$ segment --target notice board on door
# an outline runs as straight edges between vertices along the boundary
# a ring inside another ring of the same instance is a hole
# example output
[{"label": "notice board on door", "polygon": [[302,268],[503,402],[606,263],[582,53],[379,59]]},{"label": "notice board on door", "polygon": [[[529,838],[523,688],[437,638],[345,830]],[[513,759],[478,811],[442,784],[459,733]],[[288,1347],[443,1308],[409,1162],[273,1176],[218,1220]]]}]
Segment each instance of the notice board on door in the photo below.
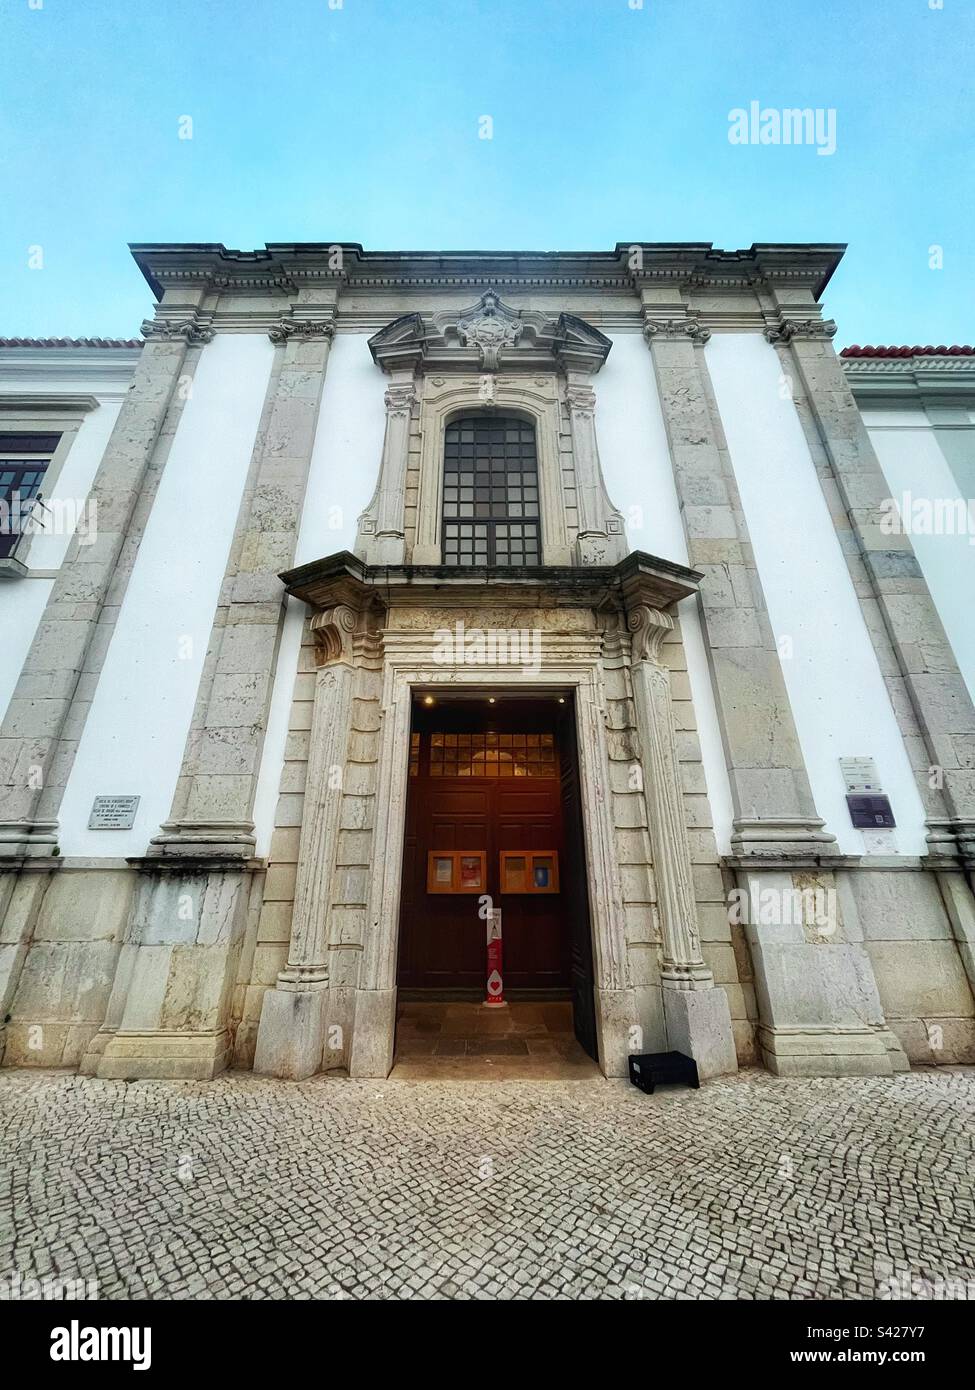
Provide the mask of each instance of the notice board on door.
[{"label": "notice board on door", "polygon": [[516,851],[500,851],[500,880],[502,893],[533,894],[559,893],[559,878],[558,855],[556,851]]},{"label": "notice board on door", "polygon": [[480,850],[455,851],[451,850],[432,850],[428,852],[427,877],[427,892],[445,894],[478,894],[486,892],[486,851]]}]

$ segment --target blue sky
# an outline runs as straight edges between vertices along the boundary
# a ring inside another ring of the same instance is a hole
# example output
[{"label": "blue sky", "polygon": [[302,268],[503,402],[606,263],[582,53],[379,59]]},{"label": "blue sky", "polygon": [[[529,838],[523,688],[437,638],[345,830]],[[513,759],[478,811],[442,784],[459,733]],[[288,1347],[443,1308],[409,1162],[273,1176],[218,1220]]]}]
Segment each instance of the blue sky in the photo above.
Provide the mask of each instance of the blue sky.
[{"label": "blue sky", "polygon": [[[0,335],[134,335],[152,300],[126,249],[129,241],[216,241],[248,249],[272,240],[357,241],[369,249],[609,249],[618,241],[709,241],[726,249],[779,240],[849,242],[849,252],[827,292],[826,307],[840,325],[836,344],[974,341],[975,0],[839,0],[493,0],[99,0],[0,0]],[[728,112],[754,101],[763,106],[835,109],[837,152],[823,157],[812,146],[732,145]],[[493,140],[477,138],[482,115],[493,117]],[[192,116],[193,139],[179,139],[180,117]],[[943,269],[930,269],[930,246],[943,247]]]}]

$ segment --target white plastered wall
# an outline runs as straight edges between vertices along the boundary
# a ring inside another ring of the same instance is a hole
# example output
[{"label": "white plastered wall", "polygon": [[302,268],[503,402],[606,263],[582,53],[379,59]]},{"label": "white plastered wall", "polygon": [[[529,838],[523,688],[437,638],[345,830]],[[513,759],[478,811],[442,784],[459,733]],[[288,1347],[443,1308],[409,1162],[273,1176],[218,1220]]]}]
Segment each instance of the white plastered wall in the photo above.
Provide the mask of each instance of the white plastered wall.
[{"label": "white plastered wall", "polygon": [[[865,407],[861,411],[892,496],[902,514],[911,514],[905,493],[915,502],[958,504],[965,501],[926,414],[915,407],[881,409]],[[921,529],[911,528],[911,543],[967,685],[975,700],[975,621],[972,610],[975,599],[975,532],[970,529],[938,534],[925,534],[923,513],[920,515]],[[975,502],[969,503],[969,513],[975,519]]]},{"label": "white plastered wall", "polygon": [[[629,547],[687,566],[689,562],[669,448],[649,351],[642,334],[618,333],[613,340],[613,348],[595,383],[597,395],[596,426],[600,459],[610,500],[624,513]],[[681,627],[718,853],[729,853],[733,811],[731,795],[697,604],[694,598],[679,604]]]},{"label": "white plastered wall", "polygon": [[898,825],[890,848],[909,855],[925,853],[924,813],[909,761],[877,660],[792,398],[783,386],[780,358],[759,333],[713,335],[705,351],[772,625],[782,653],[782,667],[817,808],[845,854],[864,854],[865,836],[851,825],[838,759],[844,756],[873,756]]},{"label": "white plastered wall", "polygon": [[[109,856],[140,855],[169,813],[270,374],[274,349],[265,334],[220,334],[204,349],[181,415],[107,655],[62,804],[59,837],[64,855]],[[130,831],[87,830],[93,798],[100,794],[141,796],[135,823]]]},{"label": "white plastered wall", "polygon": [[[339,334],[333,340],[328,362],[296,552],[296,567],[344,550],[353,551],[359,514],[366,508],[375,487],[381,460],[385,415],[384,399],[385,379],[368,350],[368,334]],[[305,610],[305,604],[290,599],[277,663],[254,812],[258,856],[269,852],[283,763]]]},{"label": "white plastered wall", "polygon": [[[26,562],[30,570],[56,571],[62,563],[85,503],[120,408],[118,399],[102,402],[85,416],[54,485],[42,489],[42,496],[55,508],[60,528],[51,534],[38,533],[21,543],[17,556]],[[3,656],[0,666],[0,721],[5,714],[53,585],[53,578],[28,576],[0,584],[0,628]]]}]

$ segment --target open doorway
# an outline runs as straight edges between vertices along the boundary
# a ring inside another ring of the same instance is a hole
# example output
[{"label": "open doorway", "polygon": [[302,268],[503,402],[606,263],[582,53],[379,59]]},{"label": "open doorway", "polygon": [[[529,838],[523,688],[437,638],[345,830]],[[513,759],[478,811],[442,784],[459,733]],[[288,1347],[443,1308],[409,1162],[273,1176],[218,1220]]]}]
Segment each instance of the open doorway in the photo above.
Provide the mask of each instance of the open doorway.
[{"label": "open doorway", "polygon": [[[435,1075],[598,1075],[590,919],[572,692],[505,698],[503,691],[444,696],[440,692],[414,695],[399,928],[396,1074]],[[487,968],[486,911],[498,907],[502,913],[504,1007],[485,1006]]]}]

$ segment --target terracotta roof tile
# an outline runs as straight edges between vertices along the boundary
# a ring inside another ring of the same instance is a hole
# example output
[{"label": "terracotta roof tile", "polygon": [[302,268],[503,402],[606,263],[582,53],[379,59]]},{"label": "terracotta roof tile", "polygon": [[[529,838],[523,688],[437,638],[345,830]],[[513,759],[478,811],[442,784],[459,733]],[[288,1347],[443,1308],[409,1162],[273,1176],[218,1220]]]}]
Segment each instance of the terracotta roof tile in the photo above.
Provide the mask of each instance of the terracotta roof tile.
[{"label": "terracotta roof tile", "polygon": [[919,356],[975,356],[975,347],[970,345],[934,346],[866,346],[852,345],[841,350],[839,356],[850,358],[864,357],[877,358],[901,358]]},{"label": "terracotta roof tile", "polygon": [[20,337],[0,337],[0,347],[57,348],[135,349],[143,346],[143,340],[107,338],[42,338]]}]

